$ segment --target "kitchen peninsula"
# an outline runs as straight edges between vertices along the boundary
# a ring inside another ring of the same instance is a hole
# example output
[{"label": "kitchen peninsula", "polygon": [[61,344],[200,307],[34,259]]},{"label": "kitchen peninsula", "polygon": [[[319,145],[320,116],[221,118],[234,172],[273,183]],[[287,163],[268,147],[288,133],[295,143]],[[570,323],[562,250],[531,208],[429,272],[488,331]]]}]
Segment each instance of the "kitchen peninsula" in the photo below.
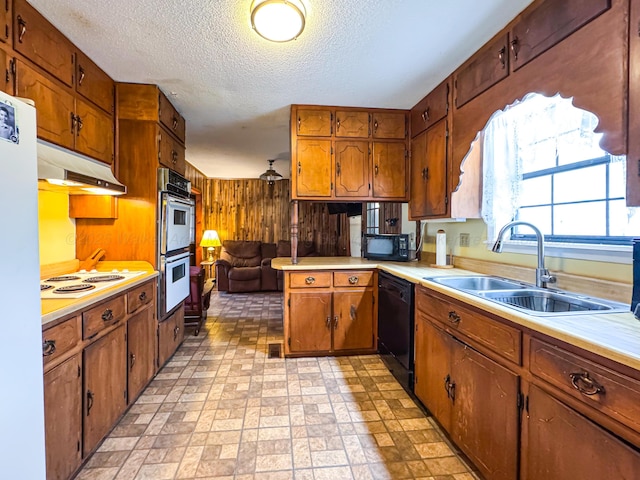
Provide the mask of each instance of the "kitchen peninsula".
[{"label": "kitchen peninsula", "polygon": [[[288,258],[273,259],[271,267],[285,271],[284,306],[285,355],[320,355],[341,353],[335,346],[336,326],[360,318],[362,293],[349,307],[330,297],[346,290],[340,279],[349,279],[352,288],[381,270],[415,283],[416,298],[415,341],[415,394],[453,440],[488,478],[544,478],[549,471],[561,472],[560,478],[568,478],[569,472],[577,472],[577,478],[630,478],[640,467],[640,454],[627,445],[640,446],[640,324],[631,313],[586,314],[553,316],[531,315],[425,279],[434,276],[475,274],[463,269],[440,270],[421,263],[373,262],[357,258],[318,257],[300,259],[293,265]],[[308,336],[329,336],[333,328],[334,351],[322,347],[312,352],[317,340]],[[304,315],[293,313],[299,295],[307,295]],[[549,454],[567,444],[579,447],[558,457]],[[377,295],[377,283],[367,282],[360,292],[370,289],[374,300]],[[582,455],[585,450],[594,448],[605,455]],[[377,328],[374,308],[372,330]],[[294,351],[300,345],[311,347]]]}]

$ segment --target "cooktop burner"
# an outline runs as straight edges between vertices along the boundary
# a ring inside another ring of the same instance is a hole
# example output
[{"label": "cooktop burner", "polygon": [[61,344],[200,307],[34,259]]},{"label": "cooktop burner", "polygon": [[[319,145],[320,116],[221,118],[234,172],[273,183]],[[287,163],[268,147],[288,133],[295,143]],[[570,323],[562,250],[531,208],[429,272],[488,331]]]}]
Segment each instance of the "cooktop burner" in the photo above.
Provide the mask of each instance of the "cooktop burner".
[{"label": "cooktop burner", "polygon": [[82,281],[84,282],[91,283],[110,282],[124,279],[125,277],[121,275],[103,275],[99,276],[91,277],[89,278]]},{"label": "cooktop burner", "polygon": [[72,293],[90,290],[97,288],[93,285],[89,284],[78,284],[76,285],[72,285],[60,287],[55,289],[53,293],[63,294]]},{"label": "cooktop burner", "polygon": [[42,291],[52,289],[50,288],[54,288],[53,285],[41,284],[40,286],[40,290]]},{"label": "cooktop burner", "polygon": [[79,280],[80,278],[81,277],[71,275],[68,275],[64,276],[60,276],[50,278],[44,281],[48,282],[61,282],[66,281]]}]

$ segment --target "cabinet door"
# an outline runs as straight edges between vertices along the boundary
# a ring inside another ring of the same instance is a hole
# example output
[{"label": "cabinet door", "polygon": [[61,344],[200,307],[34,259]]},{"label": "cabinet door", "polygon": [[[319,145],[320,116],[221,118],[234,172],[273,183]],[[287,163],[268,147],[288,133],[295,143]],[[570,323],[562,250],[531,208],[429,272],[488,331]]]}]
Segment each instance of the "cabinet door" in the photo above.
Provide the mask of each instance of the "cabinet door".
[{"label": "cabinet door", "polygon": [[335,291],[333,301],[334,326],[333,339],[333,350],[337,350],[374,349],[373,312],[373,289],[351,289],[341,291]]},{"label": "cabinet door", "polygon": [[407,159],[405,142],[373,142],[373,179],[372,183],[373,191],[373,197],[381,199],[387,198],[404,199],[407,194]]},{"label": "cabinet door", "polygon": [[[486,477],[495,480],[514,480],[518,477],[519,425],[519,411],[517,402],[519,390],[519,377],[515,374],[467,346],[453,339],[452,381],[454,385],[451,391],[454,405],[451,432],[452,438]],[[542,476],[537,478],[550,478]]]},{"label": "cabinet door", "polygon": [[160,122],[174,135],[175,135],[180,142],[184,144],[185,140],[186,126],[185,119],[179,114],[175,108],[163,93],[159,90],[159,110],[158,114]]},{"label": "cabinet door", "polygon": [[618,439],[533,384],[529,391],[528,413],[527,417],[528,427],[526,473],[523,477],[529,480],[542,479],[626,479],[637,478],[640,467],[640,453]]},{"label": "cabinet door", "polygon": [[12,1],[8,0],[5,0],[1,6],[0,4],[0,42],[8,43],[10,46],[12,42]]},{"label": "cabinet door", "polygon": [[409,215],[411,219],[425,218],[428,214],[427,195],[426,189],[427,179],[427,135],[424,131],[411,140],[411,182],[409,208]]},{"label": "cabinet door", "polygon": [[14,7],[14,49],[23,55],[70,87],[74,86],[74,49],[71,43],[50,23],[38,12],[24,0],[15,0]]},{"label": "cabinet door", "polygon": [[368,112],[354,111],[344,111],[336,110],[336,137],[350,137],[369,138],[371,130],[370,123],[370,115]]},{"label": "cabinet door", "polygon": [[411,135],[414,137],[431,126],[438,121],[446,116],[448,112],[449,100],[449,79],[447,79],[433,90],[411,109]]},{"label": "cabinet door", "polygon": [[296,151],[296,164],[294,167],[296,170],[296,193],[298,197],[331,197],[332,192],[331,177],[331,166],[332,162],[331,145],[331,140],[314,140],[298,139]]},{"label": "cabinet door", "polygon": [[290,352],[294,353],[301,352],[327,352],[331,350],[332,309],[332,292],[291,292],[290,297],[289,320],[289,336]]},{"label": "cabinet door", "polygon": [[451,379],[451,337],[436,327],[428,321],[423,313],[416,311],[415,332],[415,377],[414,392],[417,397],[440,423],[446,431],[450,432],[451,426],[452,404],[448,389]]},{"label": "cabinet door", "polygon": [[128,403],[133,402],[152,377],[155,372],[155,324],[151,307],[146,309],[129,318],[127,327],[128,357]]},{"label": "cabinet door", "polygon": [[12,72],[12,67],[11,63],[12,59],[10,54],[9,54],[4,50],[0,48],[0,91],[13,95],[14,93],[14,76]]},{"label": "cabinet door", "polygon": [[302,136],[307,136],[328,137],[332,135],[332,124],[333,116],[331,110],[313,109],[298,109],[297,112],[297,135]]},{"label": "cabinet door", "polygon": [[406,116],[404,113],[378,112],[373,114],[372,127],[373,138],[380,139],[404,139],[406,136]]},{"label": "cabinet door", "polygon": [[76,115],[77,119],[75,148],[80,152],[97,159],[110,165],[113,161],[114,155],[114,121],[113,117],[83,101],[78,98],[76,101]]},{"label": "cabinet door", "polygon": [[426,137],[426,211],[428,216],[441,216],[447,214],[447,121],[445,118],[426,131]]},{"label": "cabinet door", "polygon": [[82,52],[77,52],[76,57],[76,91],[102,109],[113,116],[114,111],[115,91],[115,84],[112,79]]},{"label": "cabinet door", "polygon": [[367,141],[336,141],[335,164],[335,193],[336,197],[366,197],[369,193],[369,146]]},{"label": "cabinet door", "polygon": [[81,460],[80,444],[82,431],[82,387],[80,354],[78,354],[49,371],[44,376],[44,394],[45,436],[47,480],[67,480],[80,464]]},{"label": "cabinet door", "polygon": [[167,132],[165,128],[160,128],[159,141],[159,162],[163,165],[184,175],[186,165],[185,160],[185,149],[183,145]]},{"label": "cabinet door", "polygon": [[503,79],[507,77],[509,73],[508,62],[508,35],[505,34],[488,43],[454,73],[455,103],[456,108],[459,108]]},{"label": "cabinet door", "polygon": [[87,347],[84,351],[84,380],[85,386],[84,401],[84,444],[83,449],[84,455],[89,454],[101,440],[107,434],[126,407],[127,369],[126,361],[127,355],[125,335],[126,331],[125,324],[116,329]]},{"label": "cabinet door", "polygon": [[162,367],[175,352],[184,339],[184,308],[181,307],[167,319],[158,324],[158,366]]},{"label": "cabinet door", "polygon": [[556,0],[541,2],[535,9],[528,9],[527,13],[514,25],[511,31],[511,64],[513,72],[518,69],[539,55],[564,39],[611,7],[611,0]]},{"label": "cabinet door", "polygon": [[74,98],[71,93],[43,75],[40,74],[22,61],[17,60],[16,95],[34,100],[37,111],[37,123],[38,137],[70,149],[74,149],[74,133],[72,129],[72,122],[74,114]]}]

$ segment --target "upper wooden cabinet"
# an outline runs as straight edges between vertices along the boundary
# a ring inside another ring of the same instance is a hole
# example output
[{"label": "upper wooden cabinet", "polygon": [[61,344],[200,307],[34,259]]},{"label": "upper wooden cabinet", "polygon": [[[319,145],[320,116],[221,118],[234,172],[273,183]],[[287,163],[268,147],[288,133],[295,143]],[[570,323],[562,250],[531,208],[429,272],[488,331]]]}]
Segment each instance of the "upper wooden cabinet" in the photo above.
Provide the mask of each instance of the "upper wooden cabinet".
[{"label": "upper wooden cabinet", "polygon": [[75,65],[74,60],[74,46],[69,40],[28,3],[24,0],[14,0],[14,13],[13,31],[14,37],[14,49],[70,87],[74,86]]},{"label": "upper wooden cabinet", "polygon": [[611,7],[611,0],[564,0],[539,2],[535,8],[527,9],[513,26],[510,33],[511,67],[515,71],[589,22]]},{"label": "upper wooden cabinet", "polygon": [[12,42],[12,0],[5,0],[0,7],[0,42],[11,44]]},{"label": "upper wooden cabinet", "polygon": [[114,126],[113,117],[94,107],[90,104],[81,100],[80,98],[76,98],[75,106],[76,124],[75,133],[76,137],[75,142],[75,149],[80,152],[109,164],[113,162],[114,148]]},{"label": "upper wooden cabinet", "polygon": [[183,145],[185,141],[185,134],[186,126],[184,118],[181,116],[157,85],[143,84],[120,83],[117,85],[118,107],[118,120],[125,120],[152,121],[162,123]]},{"label": "upper wooden cabinet", "polygon": [[82,52],[76,52],[76,91],[90,101],[110,114],[114,114],[115,90],[115,84],[112,79]]},{"label": "upper wooden cabinet", "polygon": [[483,47],[460,67],[454,74],[455,100],[455,106],[459,108],[509,75],[508,34],[500,34]]},{"label": "upper wooden cabinet", "polygon": [[409,195],[407,182],[408,172],[407,138],[408,112],[401,110],[362,109],[353,107],[305,106],[293,105],[291,112],[292,190],[292,199],[314,200],[342,200],[357,201],[376,200],[407,201]]},{"label": "upper wooden cabinet", "polygon": [[292,118],[292,122],[294,122],[296,126],[296,134],[300,136],[304,136],[327,137],[332,135],[333,131],[333,114],[331,110],[325,109],[320,109],[298,108],[296,116]]},{"label": "upper wooden cabinet", "polygon": [[341,110],[336,110],[336,137],[353,137],[366,138],[371,135],[371,117],[370,113],[365,111]]},{"label": "upper wooden cabinet", "polygon": [[378,139],[405,139],[407,136],[407,115],[403,112],[391,112],[377,111],[373,113],[372,122],[372,137]]},{"label": "upper wooden cabinet", "polygon": [[186,167],[185,148],[183,144],[168,133],[168,129],[160,125],[158,127],[159,150],[158,157],[160,164],[175,171],[183,173]]},{"label": "upper wooden cabinet", "polygon": [[414,137],[446,116],[449,110],[450,79],[447,79],[435,88],[411,109],[411,136]]}]

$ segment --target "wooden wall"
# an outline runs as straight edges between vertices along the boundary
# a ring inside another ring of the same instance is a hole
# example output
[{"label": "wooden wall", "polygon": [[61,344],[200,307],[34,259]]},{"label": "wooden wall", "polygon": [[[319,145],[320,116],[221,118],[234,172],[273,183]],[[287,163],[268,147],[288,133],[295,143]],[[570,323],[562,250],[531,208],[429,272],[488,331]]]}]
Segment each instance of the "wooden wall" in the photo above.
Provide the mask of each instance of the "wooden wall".
[{"label": "wooden wall", "polygon": [[[255,240],[276,243],[280,240],[290,240],[291,205],[289,180],[281,180],[272,185],[262,180],[256,179],[225,180],[207,178],[193,166],[187,163],[186,176],[202,195],[202,221],[203,229],[215,229],[222,240]],[[299,202],[299,241],[313,241],[319,254],[323,256],[349,255],[349,223],[346,215],[329,215],[325,203]]]}]

